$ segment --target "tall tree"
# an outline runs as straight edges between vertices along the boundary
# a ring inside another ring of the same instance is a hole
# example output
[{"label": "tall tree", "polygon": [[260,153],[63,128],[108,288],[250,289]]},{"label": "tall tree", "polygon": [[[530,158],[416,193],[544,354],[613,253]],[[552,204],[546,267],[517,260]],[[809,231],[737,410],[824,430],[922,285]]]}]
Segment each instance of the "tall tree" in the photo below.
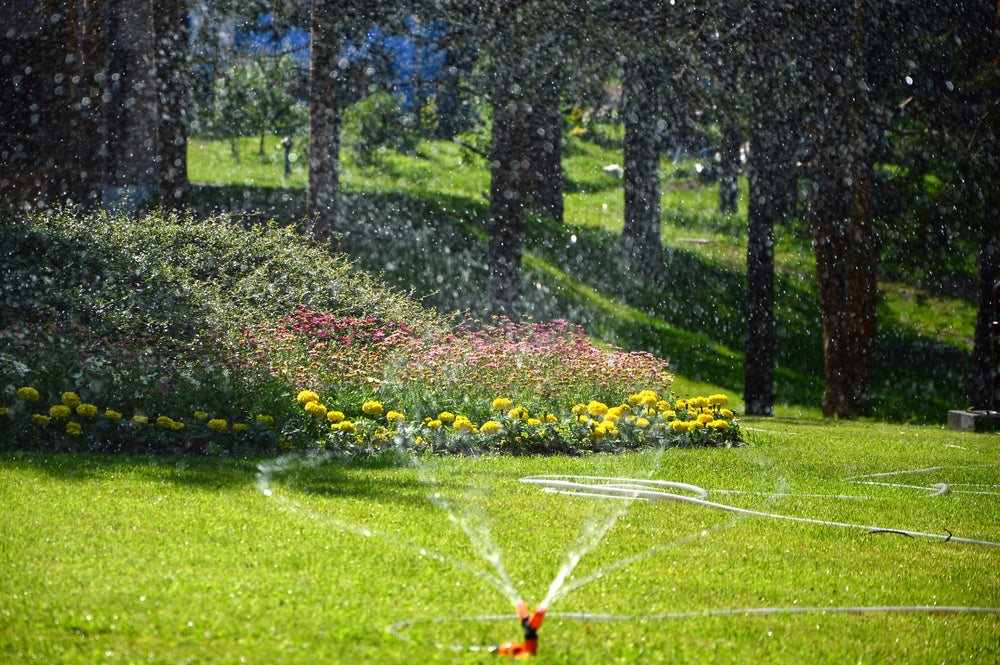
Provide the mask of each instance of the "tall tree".
[{"label": "tall tree", "polygon": [[624,160],[624,216],[621,254],[623,265],[628,269],[653,280],[662,280],[663,268],[660,211],[660,152],[661,140],[658,122],[662,122],[661,88],[664,84],[662,60],[653,56],[637,53],[628,57],[624,65],[622,111],[625,129],[623,144]]},{"label": "tall tree", "polygon": [[320,240],[332,239],[336,221],[339,191],[339,165],[341,112],[338,85],[341,42],[338,26],[341,4],[332,0],[312,0],[310,23],[309,120],[310,126],[309,151],[309,167],[306,208],[313,225],[313,235]]},{"label": "tall tree", "polygon": [[178,208],[184,206],[187,183],[187,134],[188,120],[186,116],[187,58],[189,27],[189,16],[186,0],[150,0],[154,49],[157,100],[156,145],[157,181],[161,204],[167,207]]},{"label": "tall tree", "polygon": [[776,223],[785,223],[794,211],[797,189],[794,159],[795,145],[792,128],[796,105],[790,69],[794,56],[783,36],[789,33],[792,22],[784,10],[783,3],[762,2],[749,5],[743,32],[749,39],[747,70],[751,92],[750,147],[748,159],[747,274],[746,316],[747,326],[744,367],[746,412],[751,415],[773,415],[775,355],[774,283],[775,278],[774,229]]},{"label": "tall tree", "polygon": [[998,3],[990,21],[982,21],[992,27],[991,35],[979,30],[980,40],[970,40],[973,44],[982,44],[984,48],[977,50],[981,57],[968,84],[975,97],[976,120],[969,135],[970,142],[974,147],[972,153],[973,170],[981,196],[978,267],[977,310],[973,355],[973,376],[970,391],[970,404],[975,409],[1000,411],[1000,3]]},{"label": "tall tree", "polygon": [[873,404],[872,363],[876,325],[876,270],[880,249],[872,222],[872,169],[875,150],[879,140],[862,67],[866,5],[862,0],[833,0],[815,4],[811,65],[814,98],[806,122],[811,129],[811,156],[807,170],[811,184],[807,204],[807,217],[816,257],[819,298],[824,345],[825,379],[823,414],[845,418],[872,415]]}]

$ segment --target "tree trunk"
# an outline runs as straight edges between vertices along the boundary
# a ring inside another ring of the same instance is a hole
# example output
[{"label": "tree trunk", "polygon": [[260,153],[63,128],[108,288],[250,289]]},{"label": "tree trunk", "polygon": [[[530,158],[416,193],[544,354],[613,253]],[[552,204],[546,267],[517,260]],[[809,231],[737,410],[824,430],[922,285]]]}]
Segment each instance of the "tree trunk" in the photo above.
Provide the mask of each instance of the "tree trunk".
[{"label": "tree trunk", "polygon": [[734,214],[738,212],[739,191],[738,184],[738,176],[740,168],[740,148],[741,138],[738,126],[731,121],[727,121],[721,134],[720,141],[720,163],[719,198],[718,202],[720,214]]},{"label": "tree trunk", "polygon": [[[850,174],[845,173],[844,157],[839,150],[845,143],[830,136],[818,155],[812,178],[813,183],[808,208],[809,224],[816,258],[819,299],[824,342],[825,372],[826,385],[823,402],[823,415],[845,418],[871,415],[873,406],[872,361],[876,323],[876,265],[879,251],[870,216],[871,188],[870,166],[859,161],[854,164]],[[858,155],[849,148],[848,155]],[[856,126],[848,131],[859,131]]]},{"label": "tree trunk", "polygon": [[531,130],[528,135],[530,155],[529,159],[533,173],[532,183],[527,194],[527,205],[529,209],[541,216],[562,223],[564,215],[561,161],[562,117],[559,105],[559,88],[554,76],[548,81],[544,81],[537,91],[536,101],[533,105],[531,115],[533,119]]},{"label": "tree trunk", "polygon": [[655,64],[640,56],[629,60],[625,64],[623,86],[623,112],[625,131],[623,144],[624,160],[624,217],[621,254],[624,267],[649,279],[660,281],[663,277],[663,259],[660,220],[660,180],[659,139],[657,128],[659,109],[656,100],[658,82],[651,69]]},{"label": "tree trunk", "polygon": [[[970,404],[973,409],[982,410],[1000,411],[1000,238],[994,232],[982,238],[978,260],[978,283],[977,312],[973,356],[973,376],[970,394]],[[987,222],[986,228],[991,228]]]},{"label": "tree trunk", "polygon": [[495,87],[493,107],[490,202],[488,230],[489,239],[487,261],[489,273],[489,299],[492,314],[516,320],[520,318],[520,295],[525,193],[533,172],[526,158],[531,114],[527,111],[525,102],[510,93],[511,86],[500,84]]},{"label": "tree trunk", "polygon": [[183,208],[188,181],[187,172],[186,59],[188,44],[189,20],[185,0],[150,0],[155,53],[154,57],[158,98],[156,133],[156,159],[158,170],[158,187],[161,205],[170,208]]},{"label": "tree trunk", "polygon": [[813,116],[809,120],[813,136],[807,216],[816,259],[819,300],[823,333],[826,384],[823,402],[823,415],[849,418],[873,414],[872,363],[876,325],[876,266],[880,249],[871,223],[872,185],[872,160],[880,136],[859,73],[864,6],[860,0],[829,1],[817,19],[819,40],[812,56],[817,96],[812,105]]},{"label": "tree trunk", "polygon": [[782,121],[773,109],[763,109],[752,127],[748,170],[749,182],[748,205],[747,288],[746,308],[747,322],[744,399],[747,415],[773,415],[774,392],[775,338],[774,302],[774,227],[776,223],[785,223],[794,208],[797,186],[787,123]]},{"label": "tree trunk", "polygon": [[335,3],[330,0],[313,0],[311,10],[309,94],[310,106],[309,168],[306,205],[308,217],[312,220],[314,237],[320,240],[332,239],[336,222],[339,185],[340,110],[336,80],[339,76],[339,41],[337,37]]}]

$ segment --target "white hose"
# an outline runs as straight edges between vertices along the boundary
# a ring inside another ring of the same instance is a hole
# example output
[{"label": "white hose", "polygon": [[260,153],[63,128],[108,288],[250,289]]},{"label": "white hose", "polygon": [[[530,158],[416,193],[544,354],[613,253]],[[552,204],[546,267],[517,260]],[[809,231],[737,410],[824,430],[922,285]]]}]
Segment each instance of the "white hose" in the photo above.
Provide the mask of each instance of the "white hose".
[{"label": "white hose", "polygon": [[[707,500],[710,492],[694,485],[665,481],[562,475],[539,475],[521,478],[521,482],[541,486],[547,491],[560,494],[608,498],[637,499],[656,501],[672,501],[691,504],[726,511],[746,516],[785,520],[818,525],[865,530],[872,532],[890,532],[913,537],[928,538],[943,541],[994,547],[1000,547],[1000,543],[996,542],[956,537],[951,534],[938,534],[868,525],[846,523],[751,510]],[[938,489],[931,497],[948,492],[948,486],[941,484],[928,489]],[[656,488],[676,489],[690,492],[697,496],[689,496],[665,491]]]}]

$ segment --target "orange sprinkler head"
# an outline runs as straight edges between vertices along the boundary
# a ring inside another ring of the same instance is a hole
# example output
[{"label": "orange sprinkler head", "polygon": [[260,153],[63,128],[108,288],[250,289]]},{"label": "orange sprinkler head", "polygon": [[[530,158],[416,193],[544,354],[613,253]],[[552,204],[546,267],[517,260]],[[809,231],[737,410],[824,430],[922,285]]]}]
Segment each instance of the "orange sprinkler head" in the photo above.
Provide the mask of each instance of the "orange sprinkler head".
[{"label": "orange sprinkler head", "polygon": [[528,617],[528,623],[526,627],[536,630],[540,627],[544,619],[546,608],[542,607],[536,607],[535,612]]},{"label": "orange sprinkler head", "polygon": [[518,602],[517,611],[518,618],[525,631],[525,639],[523,644],[512,642],[508,642],[490,650],[494,653],[518,659],[529,657],[537,654],[538,646],[537,630],[541,625],[544,618],[545,607],[537,607],[533,613],[529,612],[527,605],[523,602]]},{"label": "orange sprinkler head", "polygon": [[522,601],[517,603],[516,607],[519,621],[523,623],[525,619],[528,619],[530,614],[526,603]]}]

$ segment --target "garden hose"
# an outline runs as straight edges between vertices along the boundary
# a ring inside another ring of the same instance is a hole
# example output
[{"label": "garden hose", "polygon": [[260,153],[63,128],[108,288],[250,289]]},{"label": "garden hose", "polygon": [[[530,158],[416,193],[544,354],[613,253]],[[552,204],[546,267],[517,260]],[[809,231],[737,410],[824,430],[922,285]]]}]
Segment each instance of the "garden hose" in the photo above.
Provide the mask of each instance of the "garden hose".
[{"label": "garden hose", "polygon": [[[521,478],[521,482],[540,486],[549,492],[566,495],[682,502],[712,508],[750,517],[778,519],[825,526],[857,529],[881,533],[889,532],[916,538],[927,538],[942,541],[993,547],[1000,547],[1000,542],[980,540],[956,537],[952,534],[940,534],[824,520],[752,510],[708,500],[709,492],[695,485],[667,481],[564,475],[540,475]],[[908,486],[933,491],[930,496],[938,496],[952,491],[947,484],[937,484],[930,487]],[[860,479],[877,476],[859,476],[846,480],[856,482]],[[893,473],[912,473],[943,468],[935,467],[931,469]],[[693,496],[665,490],[676,490],[690,492]],[[880,476],[893,474],[876,474]]]}]

